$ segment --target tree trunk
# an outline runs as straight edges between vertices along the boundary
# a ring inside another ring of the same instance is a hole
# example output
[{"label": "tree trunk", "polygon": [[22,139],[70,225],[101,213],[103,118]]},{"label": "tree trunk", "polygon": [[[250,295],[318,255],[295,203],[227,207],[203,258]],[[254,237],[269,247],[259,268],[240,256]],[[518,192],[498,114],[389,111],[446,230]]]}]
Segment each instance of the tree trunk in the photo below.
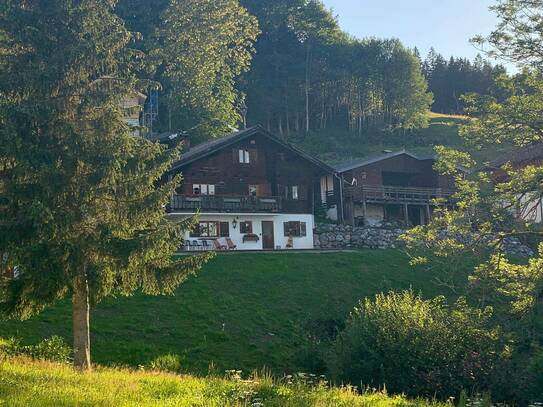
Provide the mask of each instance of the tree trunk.
[{"label": "tree trunk", "polygon": [[310,65],[311,57],[310,44],[308,43],[306,47],[306,58],[305,81],[305,90],[304,88],[305,94],[305,129],[306,133],[309,133],[310,129],[309,106],[309,102],[310,80]]},{"label": "tree trunk", "polygon": [[73,289],[72,305],[73,320],[72,318],[73,328],[74,366],[77,369],[83,371],[91,371],[90,340],[90,314],[89,291],[88,283],[86,273],[75,277]]}]

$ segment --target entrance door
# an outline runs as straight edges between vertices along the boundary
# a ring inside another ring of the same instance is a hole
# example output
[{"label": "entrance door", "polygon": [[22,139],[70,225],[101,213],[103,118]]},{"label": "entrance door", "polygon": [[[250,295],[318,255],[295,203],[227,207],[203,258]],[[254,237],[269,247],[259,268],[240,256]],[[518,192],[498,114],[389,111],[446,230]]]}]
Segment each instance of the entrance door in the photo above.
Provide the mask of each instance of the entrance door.
[{"label": "entrance door", "polygon": [[273,221],[262,221],[262,235],[263,249],[273,250],[274,248],[274,225]]}]

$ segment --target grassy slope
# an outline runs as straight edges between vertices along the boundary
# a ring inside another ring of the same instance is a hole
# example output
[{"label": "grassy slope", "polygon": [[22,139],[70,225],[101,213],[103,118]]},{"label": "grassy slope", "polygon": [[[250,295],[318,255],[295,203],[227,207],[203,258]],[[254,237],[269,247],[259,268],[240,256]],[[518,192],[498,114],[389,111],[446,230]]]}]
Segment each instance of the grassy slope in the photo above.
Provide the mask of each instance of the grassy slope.
[{"label": "grassy slope", "polygon": [[[443,145],[460,149],[465,149],[465,144],[458,132],[458,127],[466,122],[466,116],[447,115],[434,113],[429,113],[430,124],[428,128],[415,130],[405,133],[373,132],[365,133],[360,136],[351,134],[347,132],[331,132],[327,130],[315,133],[304,139],[295,139],[294,142],[302,149],[332,164],[380,154],[385,150],[395,151],[405,149],[420,155],[429,155],[434,153],[434,146]],[[504,149],[495,148],[477,152],[476,157],[485,160],[492,159]]]},{"label": "grassy slope", "polygon": [[101,369],[89,374],[79,374],[67,366],[57,365],[44,362],[31,362],[24,360],[8,360],[0,363],[0,404],[12,407],[102,406],[120,407],[127,406],[192,406],[219,407],[264,405],[268,407],[303,407],[307,406],[354,407],[358,406],[371,407],[400,406],[405,407],[446,406],[422,401],[408,401],[401,397],[390,397],[380,394],[372,394],[359,396],[345,389],[309,388],[302,386],[290,386],[275,384],[270,379],[264,379],[244,382],[211,378],[204,379],[187,376],[182,377],[161,373],[106,369]]},{"label": "grassy slope", "polygon": [[[166,353],[173,353],[182,355],[184,368],[190,372],[207,373],[209,364],[214,363],[218,373],[228,369],[242,369],[246,371],[266,366],[277,374],[302,370],[298,355],[308,325],[322,323],[329,320],[343,320],[359,299],[383,291],[413,287],[429,297],[440,293],[427,271],[411,269],[405,255],[395,250],[377,251],[365,250],[345,253],[270,253],[221,255],[214,259],[201,273],[184,284],[175,297],[136,297],[112,299],[98,305],[92,314],[93,334],[93,355],[96,362],[103,364],[125,364],[136,366]],[[60,335],[69,340],[71,333],[69,304],[63,303],[28,321],[22,322],[0,322],[0,336],[17,336],[22,338],[24,343],[33,343],[52,335]]]}]

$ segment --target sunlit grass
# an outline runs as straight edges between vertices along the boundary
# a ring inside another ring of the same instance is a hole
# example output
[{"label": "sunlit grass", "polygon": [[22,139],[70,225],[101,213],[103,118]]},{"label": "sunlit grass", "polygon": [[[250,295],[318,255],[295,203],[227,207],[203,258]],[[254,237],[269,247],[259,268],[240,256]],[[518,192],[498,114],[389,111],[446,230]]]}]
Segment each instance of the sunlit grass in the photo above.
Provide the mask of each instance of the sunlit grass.
[{"label": "sunlit grass", "polygon": [[312,406],[355,407],[360,406],[369,407],[400,406],[404,407],[445,406],[441,404],[422,400],[411,401],[399,396],[390,397],[381,393],[358,395],[353,389],[337,388],[330,389],[325,385],[310,386],[303,384],[288,385],[275,382],[267,377],[242,380],[215,378],[199,378],[191,376],[177,376],[172,374],[104,368],[97,368],[94,372],[82,374],[74,371],[70,366],[41,362],[35,362],[23,359],[13,359],[0,362],[0,406],[20,407],[47,406],[55,407],[68,406],[109,406],[113,407],[136,406],[158,406],[255,407],[259,406],[274,407],[307,407]]}]

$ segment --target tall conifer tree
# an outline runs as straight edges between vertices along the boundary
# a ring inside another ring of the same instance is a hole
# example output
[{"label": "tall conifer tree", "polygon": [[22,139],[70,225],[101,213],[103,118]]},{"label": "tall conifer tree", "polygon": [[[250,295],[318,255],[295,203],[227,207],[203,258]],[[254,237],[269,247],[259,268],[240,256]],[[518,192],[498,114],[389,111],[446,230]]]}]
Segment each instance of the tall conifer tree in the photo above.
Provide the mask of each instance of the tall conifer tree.
[{"label": "tall conifer tree", "polygon": [[143,57],[128,47],[132,37],[114,12],[115,0],[5,0],[0,7],[0,203],[0,251],[17,269],[17,277],[3,286],[0,295],[0,309],[7,316],[26,318],[58,300],[71,296],[73,308],[74,364],[81,369],[90,369],[90,306],[108,295],[128,295],[136,290],[152,294],[171,293],[192,272],[200,266],[204,258],[194,257],[178,260],[171,256],[182,240],[182,231],[186,226],[165,221],[164,208],[179,181],[159,182],[174,160],[179,157],[179,149],[166,150],[160,146],[134,136],[125,121],[121,100],[136,89],[134,61],[141,61]]}]

